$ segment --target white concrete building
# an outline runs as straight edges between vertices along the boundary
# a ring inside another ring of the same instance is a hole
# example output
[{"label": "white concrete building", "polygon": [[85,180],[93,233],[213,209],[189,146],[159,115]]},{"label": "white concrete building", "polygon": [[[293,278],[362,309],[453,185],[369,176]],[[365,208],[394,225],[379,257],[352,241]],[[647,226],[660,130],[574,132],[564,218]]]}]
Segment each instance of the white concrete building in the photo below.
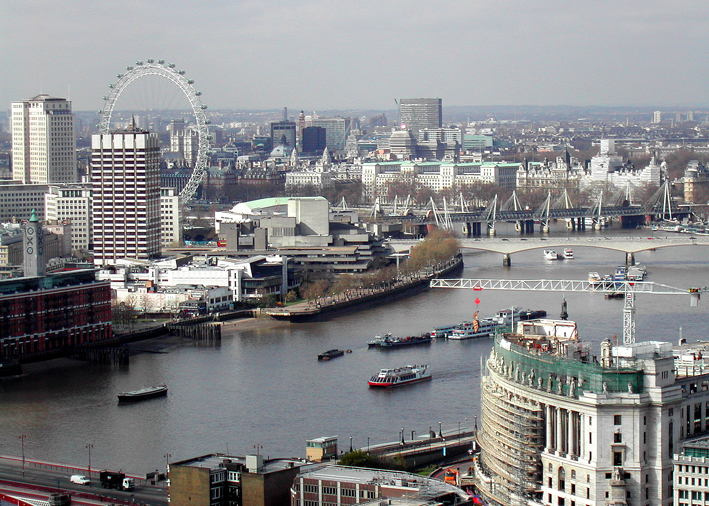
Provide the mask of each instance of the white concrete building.
[{"label": "white concrete building", "polygon": [[71,110],[71,103],[64,99],[42,94],[29,99],[11,103],[11,114],[13,178],[26,184],[71,183],[77,182],[77,169],[75,127],[75,116]]},{"label": "white concrete building", "polygon": [[157,135],[132,128],[128,130],[92,136],[92,162],[94,245],[94,261],[95,265],[113,264],[121,258],[148,259],[160,255],[160,177],[159,173],[160,149]]},{"label": "white concrete building", "polygon": [[478,437],[482,452],[475,465],[477,486],[490,504],[502,505],[649,506],[669,506],[673,504],[673,455],[683,439],[709,431],[709,374],[677,376],[671,343],[651,341],[615,346],[607,338],[601,345],[600,359],[591,352],[590,346],[578,340],[575,322],[555,320],[519,322],[515,333],[497,336],[482,381],[482,427]]},{"label": "white concrete building", "polygon": [[45,196],[45,220],[69,221],[71,225],[72,250],[90,250],[93,240],[92,209],[92,183],[78,183],[70,185],[50,185]]},{"label": "white concrete building", "polygon": [[466,163],[398,161],[394,162],[371,162],[362,164],[362,180],[365,197],[371,200],[377,197],[387,197],[387,184],[394,181],[407,181],[412,184],[417,184],[437,191],[454,186],[470,185],[479,182],[499,185],[511,189],[515,188],[517,173],[521,165],[520,163],[494,162]]},{"label": "white concrete building", "polygon": [[184,238],[182,224],[182,208],[179,195],[175,188],[160,188],[160,194],[161,236],[161,244],[164,248],[176,244],[181,245]]},{"label": "white concrete building", "polygon": [[674,459],[674,506],[709,506],[709,436],[703,436],[683,443],[679,454],[675,454]]},{"label": "white concrete building", "polygon": [[616,154],[613,140],[603,139],[601,143],[601,148],[599,154],[591,159],[588,173],[581,177],[581,185],[582,189],[594,183],[604,183],[619,187],[630,185],[637,186],[651,184],[659,186],[661,182],[661,176],[665,162],[661,166],[653,156],[647,168],[639,169],[629,168],[622,156]]}]

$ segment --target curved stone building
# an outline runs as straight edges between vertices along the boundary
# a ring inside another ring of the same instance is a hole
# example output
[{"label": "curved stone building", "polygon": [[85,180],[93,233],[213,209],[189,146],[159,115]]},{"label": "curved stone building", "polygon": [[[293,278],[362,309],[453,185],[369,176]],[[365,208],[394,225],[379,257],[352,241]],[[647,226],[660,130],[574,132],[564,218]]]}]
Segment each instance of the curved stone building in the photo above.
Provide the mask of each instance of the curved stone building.
[{"label": "curved stone building", "polygon": [[517,323],[516,333],[497,335],[482,381],[482,426],[478,436],[481,453],[475,464],[477,488],[490,504],[508,505],[603,506],[671,505],[673,494],[672,457],[680,440],[709,431],[709,375],[676,375],[672,344],[654,341],[614,347],[608,338],[602,343],[600,356],[592,354],[590,346],[579,341],[575,322],[556,320],[535,320]]}]

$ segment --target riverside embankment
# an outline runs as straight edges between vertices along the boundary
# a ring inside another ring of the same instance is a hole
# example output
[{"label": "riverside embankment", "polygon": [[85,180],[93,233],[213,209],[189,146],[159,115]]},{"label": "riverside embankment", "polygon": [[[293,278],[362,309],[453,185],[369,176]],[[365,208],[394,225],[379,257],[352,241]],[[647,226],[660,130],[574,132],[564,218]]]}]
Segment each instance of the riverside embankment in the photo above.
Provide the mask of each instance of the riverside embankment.
[{"label": "riverside embankment", "polygon": [[364,309],[387,302],[398,300],[428,289],[431,279],[449,275],[462,270],[464,266],[462,255],[458,255],[452,259],[425,272],[397,280],[380,287],[362,288],[351,291],[346,294],[336,294],[321,298],[316,301],[303,302],[283,307],[262,309],[262,314],[281,320],[287,320],[293,322],[312,321],[332,317],[338,314]]}]

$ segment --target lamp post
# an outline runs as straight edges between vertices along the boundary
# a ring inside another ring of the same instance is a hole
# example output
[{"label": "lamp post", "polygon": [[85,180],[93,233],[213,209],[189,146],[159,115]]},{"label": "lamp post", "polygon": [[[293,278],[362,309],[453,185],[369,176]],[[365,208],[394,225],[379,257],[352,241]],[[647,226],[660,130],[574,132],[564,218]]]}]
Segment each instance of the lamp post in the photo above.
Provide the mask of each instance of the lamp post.
[{"label": "lamp post", "polygon": [[93,444],[87,444],[86,447],[88,450],[88,468],[89,486],[91,486],[91,448],[93,448]]},{"label": "lamp post", "polygon": [[414,439],[415,432],[413,429],[411,432],[411,439],[413,443]]},{"label": "lamp post", "polygon": [[169,473],[169,459],[172,455],[168,453],[167,452],[164,456],[166,461],[166,473]]},{"label": "lamp post", "polygon": [[349,452],[353,452],[353,447],[352,442],[353,438],[351,435],[349,438]]},{"label": "lamp post", "polygon": [[25,460],[24,445],[24,441],[27,436],[23,434],[19,436],[20,441],[21,440],[22,460],[22,475],[24,478],[25,472]]},{"label": "lamp post", "polygon": [[369,453],[370,449],[370,437],[367,437],[367,453]]},{"label": "lamp post", "polygon": [[404,428],[402,427],[400,431],[401,435],[401,443],[402,445],[405,444],[404,435]]},{"label": "lamp post", "polygon": [[439,437],[443,438],[442,433],[442,423],[441,421],[437,422],[439,423]]},{"label": "lamp post", "polygon": [[458,437],[460,440],[461,428],[461,423],[462,422],[458,421]]}]

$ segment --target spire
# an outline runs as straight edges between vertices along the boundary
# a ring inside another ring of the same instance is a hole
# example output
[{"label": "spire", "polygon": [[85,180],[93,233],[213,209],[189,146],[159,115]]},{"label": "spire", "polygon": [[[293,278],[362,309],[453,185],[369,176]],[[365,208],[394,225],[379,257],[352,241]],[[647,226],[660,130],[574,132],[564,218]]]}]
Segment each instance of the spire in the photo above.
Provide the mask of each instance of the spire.
[{"label": "spire", "polygon": [[321,164],[324,166],[330,165],[331,161],[328,148],[326,147],[324,148],[321,160]]},{"label": "spire", "polygon": [[38,218],[36,214],[36,210],[34,209],[32,209],[31,216],[29,220],[31,222],[37,222],[39,221]]}]

